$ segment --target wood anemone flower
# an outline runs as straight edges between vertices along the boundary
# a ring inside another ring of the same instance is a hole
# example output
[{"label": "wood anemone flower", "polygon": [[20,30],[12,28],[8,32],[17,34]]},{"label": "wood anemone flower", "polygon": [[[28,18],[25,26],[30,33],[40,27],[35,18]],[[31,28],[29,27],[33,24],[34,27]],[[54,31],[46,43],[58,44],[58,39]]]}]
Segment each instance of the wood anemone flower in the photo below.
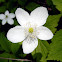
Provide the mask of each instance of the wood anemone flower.
[{"label": "wood anemone flower", "polygon": [[30,53],[37,47],[38,43],[38,39],[36,38],[39,38],[41,40],[50,40],[53,36],[53,34],[47,27],[41,26],[45,24],[48,16],[48,12],[46,8],[44,7],[39,7],[37,8],[30,13],[30,14],[21,8],[17,8],[16,12],[15,12],[18,23],[22,26],[15,26],[15,27],[10,29],[7,34],[7,36],[8,40],[9,40],[14,43],[20,42],[23,41],[22,45],[23,51],[25,54],[29,54]]}]

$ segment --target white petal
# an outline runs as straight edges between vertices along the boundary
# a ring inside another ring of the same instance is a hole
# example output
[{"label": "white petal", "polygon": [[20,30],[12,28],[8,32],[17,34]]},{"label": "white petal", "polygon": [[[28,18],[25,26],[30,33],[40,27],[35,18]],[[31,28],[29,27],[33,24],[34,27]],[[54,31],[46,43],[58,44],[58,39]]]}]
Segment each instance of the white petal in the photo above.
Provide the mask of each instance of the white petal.
[{"label": "white petal", "polygon": [[8,17],[13,18],[15,17],[15,14],[14,13],[10,13]]},{"label": "white petal", "polygon": [[23,50],[24,53],[27,54],[31,53],[37,46],[38,45],[38,41],[37,38],[35,39],[26,38],[23,42],[22,46]]},{"label": "white petal", "polygon": [[24,40],[25,38],[24,28],[20,27],[22,26],[17,26],[13,28],[12,28],[8,31],[7,36],[8,40],[9,40],[14,43],[20,42]]},{"label": "white petal", "polygon": [[3,19],[2,21],[2,25],[5,25],[6,23],[6,19]]},{"label": "white petal", "polygon": [[30,15],[31,15],[31,20],[30,20],[32,24],[36,24],[38,26],[44,25],[46,22],[47,16],[48,18],[48,13],[47,8],[43,7],[40,7],[36,8],[36,9],[32,11]]},{"label": "white petal", "polygon": [[42,40],[49,40],[53,37],[53,33],[46,27],[43,26],[39,27],[37,31],[38,33],[37,37]]},{"label": "white petal", "polygon": [[7,18],[7,23],[11,25],[14,24],[14,20],[10,18]]},{"label": "white petal", "polygon": [[9,11],[7,11],[9,10],[5,11],[5,15],[9,15]]},{"label": "white petal", "polygon": [[19,23],[19,24],[24,26],[24,24],[25,26],[28,21],[29,23],[29,16],[28,12],[27,12],[21,8],[17,8],[16,12],[15,12],[17,20]]},{"label": "white petal", "polygon": [[4,14],[0,14],[0,18],[1,20],[5,18],[5,15]]}]

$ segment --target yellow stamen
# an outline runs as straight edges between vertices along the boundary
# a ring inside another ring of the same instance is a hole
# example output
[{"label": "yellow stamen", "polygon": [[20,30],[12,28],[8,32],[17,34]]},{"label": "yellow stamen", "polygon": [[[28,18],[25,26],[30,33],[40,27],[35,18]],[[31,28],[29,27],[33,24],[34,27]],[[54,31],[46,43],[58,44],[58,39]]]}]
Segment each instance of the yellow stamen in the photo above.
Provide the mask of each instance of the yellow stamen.
[{"label": "yellow stamen", "polygon": [[29,32],[32,33],[33,32],[33,28],[31,28],[33,27],[29,28]]}]

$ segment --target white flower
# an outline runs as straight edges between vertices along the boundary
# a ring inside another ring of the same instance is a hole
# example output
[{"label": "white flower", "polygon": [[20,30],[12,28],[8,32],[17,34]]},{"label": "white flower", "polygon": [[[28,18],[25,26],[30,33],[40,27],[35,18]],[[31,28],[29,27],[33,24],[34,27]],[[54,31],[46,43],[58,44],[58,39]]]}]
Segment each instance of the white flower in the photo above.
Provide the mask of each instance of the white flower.
[{"label": "white flower", "polygon": [[20,8],[17,8],[16,13],[15,11],[16,17],[18,21],[21,26],[17,26],[13,28],[12,28],[8,31],[7,36],[8,40],[9,40],[14,43],[20,42],[23,41],[22,45],[23,51],[25,54],[29,54],[30,53],[37,47],[38,43],[38,39],[37,38],[41,39],[42,40],[49,40],[53,37],[53,33],[46,27],[42,26],[43,25],[46,23],[46,20],[48,16],[48,12],[46,8],[44,7],[39,7],[37,8],[30,13],[30,14],[24,10]]},{"label": "white flower", "polygon": [[5,10],[5,14],[0,14],[0,18],[2,21],[2,25],[5,25],[6,23],[6,22],[11,25],[14,24],[14,20],[12,18],[16,17],[15,16],[15,14],[13,13],[9,13],[8,9],[6,12]]}]

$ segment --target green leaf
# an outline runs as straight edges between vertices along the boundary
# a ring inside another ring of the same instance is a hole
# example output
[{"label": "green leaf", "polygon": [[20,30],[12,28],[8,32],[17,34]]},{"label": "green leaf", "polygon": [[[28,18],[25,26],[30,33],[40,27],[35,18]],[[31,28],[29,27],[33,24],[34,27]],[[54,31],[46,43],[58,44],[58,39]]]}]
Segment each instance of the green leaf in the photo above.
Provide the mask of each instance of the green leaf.
[{"label": "green leaf", "polygon": [[1,46],[0,44],[0,51],[4,51],[2,47]]},{"label": "green leaf", "polygon": [[[10,54],[6,53],[2,53],[1,55],[0,53],[0,57],[7,58],[8,58],[8,55]],[[8,60],[6,59],[0,59],[0,62],[8,62]]]},{"label": "green leaf", "polygon": [[42,62],[46,62],[45,59],[46,61],[46,57],[48,53],[49,49],[49,43],[47,41],[43,41],[39,40],[38,42],[38,46],[37,47],[32,53],[33,58],[36,59],[37,62],[42,61]]},{"label": "green leaf", "polygon": [[11,8],[11,13],[14,13],[16,11],[17,7],[16,7],[12,9]]},{"label": "green leaf", "polygon": [[51,47],[49,53],[47,60],[55,60],[60,61],[58,60],[62,61],[62,30],[58,30],[60,31],[57,31],[52,40],[52,44],[51,42],[50,46]]},{"label": "green leaf", "polygon": [[14,20],[14,24],[12,24],[16,26],[17,25],[19,25],[19,24],[15,18]]},{"label": "green leaf", "polygon": [[3,49],[7,52],[10,52],[10,44],[6,37],[5,37],[3,33],[0,33],[0,44]]},{"label": "green leaf", "polygon": [[52,1],[50,0],[46,0],[47,3],[50,7],[52,5]]},{"label": "green leaf", "polygon": [[[12,59],[16,57],[12,54],[6,53],[7,52],[0,54],[0,57],[5,58],[12,58]],[[7,61],[12,62],[12,60],[4,59],[0,59],[0,62],[9,62]]]},{"label": "green leaf", "polygon": [[19,56],[23,58],[26,57],[27,54],[21,54],[23,53],[19,54]]},{"label": "green leaf", "polygon": [[26,4],[27,0],[18,0],[18,4],[22,6],[24,6]]},{"label": "green leaf", "polygon": [[61,14],[57,15],[50,15],[47,19],[45,26],[50,29],[53,33],[55,33],[57,29],[56,28],[58,25],[59,20],[61,16]]},{"label": "green leaf", "polygon": [[55,7],[60,11],[62,11],[62,0],[57,1],[59,0],[52,0],[53,4],[57,6]]},{"label": "green leaf", "polygon": [[25,8],[30,11],[31,11],[40,6],[39,4],[32,2],[28,4]]},{"label": "green leaf", "polygon": [[[9,54],[8,58],[13,58],[11,59],[16,58],[15,55],[11,54]],[[9,62],[14,62],[11,60],[9,60]]]},{"label": "green leaf", "polygon": [[11,49],[12,53],[16,53],[18,50],[20,46],[20,44],[16,43],[12,43],[11,45]]},{"label": "green leaf", "polygon": [[6,10],[6,6],[1,6],[0,8],[0,12],[5,12]]},{"label": "green leaf", "polygon": [[2,2],[5,2],[5,0],[0,0],[0,4]]}]

